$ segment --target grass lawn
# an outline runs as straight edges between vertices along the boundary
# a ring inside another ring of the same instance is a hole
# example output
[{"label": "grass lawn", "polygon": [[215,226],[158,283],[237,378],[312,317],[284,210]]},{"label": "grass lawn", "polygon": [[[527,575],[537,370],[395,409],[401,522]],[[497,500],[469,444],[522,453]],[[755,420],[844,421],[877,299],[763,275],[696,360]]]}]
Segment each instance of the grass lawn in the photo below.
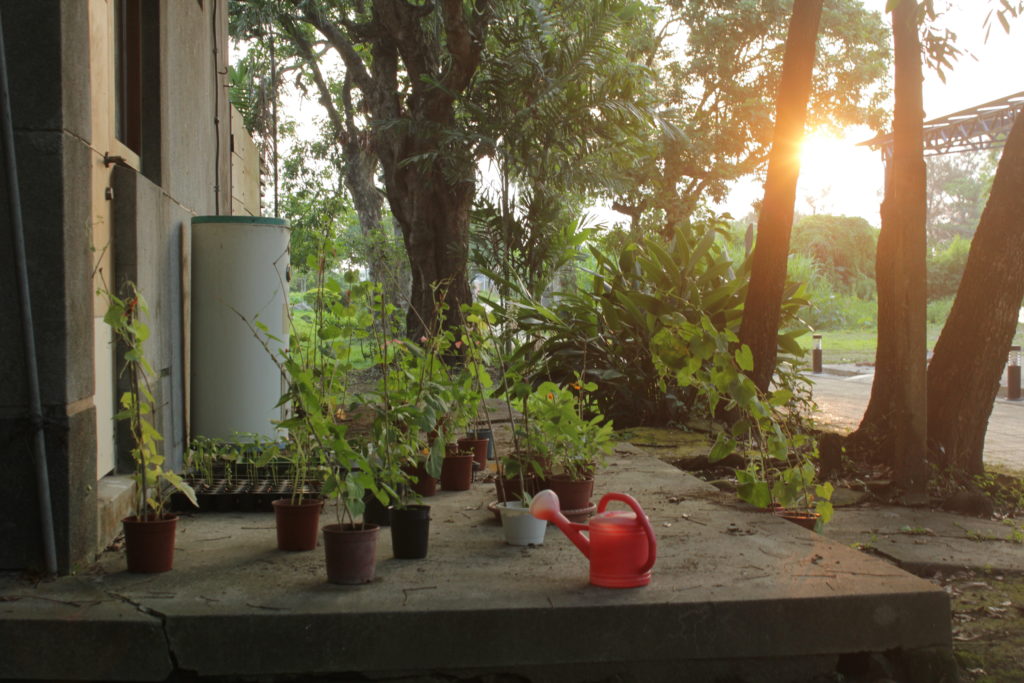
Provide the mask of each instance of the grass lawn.
[{"label": "grass lawn", "polygon": [[[827,365],[846,364],[861,364],[874,365],[876,348],[877,330],[873,328],[863,329],[833,330],[822,331],[823,364]],[[942,328],[941,324],[929,324],[927,331],[927,344],[929,351],[933,350]],[[809,333],[797,339],[804,348],[810,349],[812,344],[812,335]],[[1014,343],[1020,344],[1024,338],[1024,325],[1019,325]]]}]

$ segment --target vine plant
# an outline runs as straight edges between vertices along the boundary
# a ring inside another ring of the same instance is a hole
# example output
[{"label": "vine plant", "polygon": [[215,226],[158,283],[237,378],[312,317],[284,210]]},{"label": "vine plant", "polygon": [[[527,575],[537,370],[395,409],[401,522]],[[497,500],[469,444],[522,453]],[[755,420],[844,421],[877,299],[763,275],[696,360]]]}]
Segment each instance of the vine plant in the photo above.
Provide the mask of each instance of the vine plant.
[{"label": "vine plant", "polygon": [[124,364],[121,371],[128,378],[128,388],[119,398],[120,411],[115,414],[115,419],[127,422],[132,442],[130,453],[135,465],[133,476],[136,488],[133,506],[136,520],[158,520],[166,515],[168,485],[186,495],[190,502],[198,507],[194,490],[176,473],[164,467],[165,459],[158,446],[163,437],[152,422],[155,411],[155,402],[150,383],[154,371],[145,355],[144,344],[150,334],[149,328],[142,318],[149,314],[147,304],[132,281],[125,284],[126,295],[119,297],[105,288],[96,292],[107,299],[108,305],[104,320],[124,349]]}]

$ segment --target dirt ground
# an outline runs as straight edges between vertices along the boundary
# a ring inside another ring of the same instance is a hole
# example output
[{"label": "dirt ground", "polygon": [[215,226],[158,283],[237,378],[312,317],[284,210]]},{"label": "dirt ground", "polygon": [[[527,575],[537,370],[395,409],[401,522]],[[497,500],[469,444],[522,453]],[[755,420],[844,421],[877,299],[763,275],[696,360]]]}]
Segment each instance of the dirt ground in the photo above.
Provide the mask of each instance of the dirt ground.
[{"label": "dirt ground", "polygon": [[931,579],[945,588],[950,596],[953,613],[954,651],[964,680],[989,682],[1024,681],[1024,576],[1004,575],[970,571],[948,576],[936,576]]}]

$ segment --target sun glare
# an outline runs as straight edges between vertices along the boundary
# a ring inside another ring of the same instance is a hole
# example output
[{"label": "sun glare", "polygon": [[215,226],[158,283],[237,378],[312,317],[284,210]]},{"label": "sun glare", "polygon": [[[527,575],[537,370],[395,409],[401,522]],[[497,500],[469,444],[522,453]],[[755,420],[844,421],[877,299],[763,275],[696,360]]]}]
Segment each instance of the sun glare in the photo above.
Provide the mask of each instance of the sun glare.
[{"label": "sun glare", "polygon": [[801,148],[801,172],[816,174],[822,172],[833,173],[838,170],[836,166],[840,163],[843,157],[849,154],[851,146],[850,142],[831,134],[822,132],[813,132],[804,137]]},{"label": "sun glare", "polygon": [[849,131],[845,134],[837,135],[823,131],[813,131],[805,137],[801,147],[800,192],[804,205],[797,207],[799,211],[814,213],[832,213],[850,215],[869,215],[877,210],[880,185],[883,175],[879,154],[856,144],[871,135],[862,131]]}]

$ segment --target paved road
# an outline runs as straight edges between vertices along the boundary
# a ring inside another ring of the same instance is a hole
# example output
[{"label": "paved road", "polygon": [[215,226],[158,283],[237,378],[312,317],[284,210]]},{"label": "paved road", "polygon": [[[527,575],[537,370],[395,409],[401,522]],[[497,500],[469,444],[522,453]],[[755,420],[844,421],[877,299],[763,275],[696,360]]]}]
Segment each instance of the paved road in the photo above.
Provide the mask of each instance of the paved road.
[{"label": "paved road", "polygon": [[[813,396],[820,409],[817,419],[819,423],[844,431],[852,431],[859,423],[869,399],[873,374],[868,374],[845,377],[835,375],[810,375],[814,382]],[[986,463],[1004,466],[1024,473],[1024,401],[1008,401],[1004,399],[997,399],[992,412],[986,437],[984,459]]]}]

